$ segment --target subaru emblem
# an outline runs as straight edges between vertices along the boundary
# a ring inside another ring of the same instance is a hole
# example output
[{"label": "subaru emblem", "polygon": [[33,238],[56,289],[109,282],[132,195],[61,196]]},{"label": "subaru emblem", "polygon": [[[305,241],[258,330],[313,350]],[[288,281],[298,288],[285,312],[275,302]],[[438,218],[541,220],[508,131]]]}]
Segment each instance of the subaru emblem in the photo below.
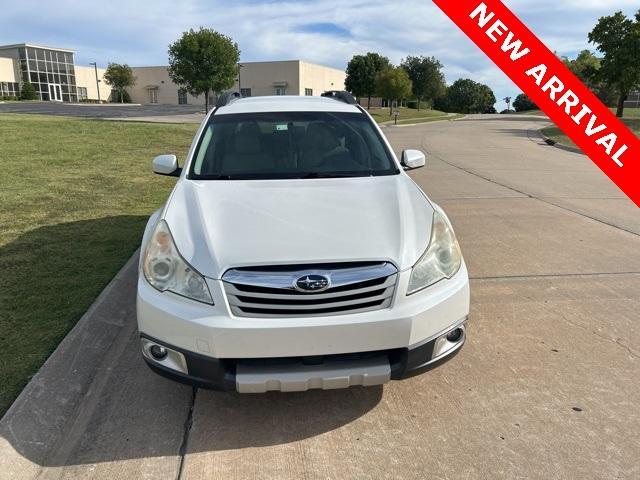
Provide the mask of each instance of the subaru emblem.
[{"label": "subaru emblem", "polygon": [[297,279],[294,286],[297,290],[305,292],[320,292],[326,290],[330,287],[330,281],[328,277],[321,275],[313,274],[309,274],[304,276]]}]

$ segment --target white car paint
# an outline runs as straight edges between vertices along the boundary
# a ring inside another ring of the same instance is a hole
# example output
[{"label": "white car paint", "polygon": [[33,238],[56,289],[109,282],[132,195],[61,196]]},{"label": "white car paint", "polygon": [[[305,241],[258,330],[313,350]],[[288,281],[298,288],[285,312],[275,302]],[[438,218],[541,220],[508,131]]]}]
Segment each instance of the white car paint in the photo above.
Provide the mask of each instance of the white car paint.
[{"label": "white car paint", "polygon": [[395,264],[400,271],[411,268],[426,249],[429,240],[433,210],[424,195],[409,177],[403,174],[390,176],[300,180],[195,181],[180,179],[163,216],[171,228],[174,238],[183,257],[204,276],[218,280],[228,268],[268,264],[295,264],[317,262],[387,260]]}]

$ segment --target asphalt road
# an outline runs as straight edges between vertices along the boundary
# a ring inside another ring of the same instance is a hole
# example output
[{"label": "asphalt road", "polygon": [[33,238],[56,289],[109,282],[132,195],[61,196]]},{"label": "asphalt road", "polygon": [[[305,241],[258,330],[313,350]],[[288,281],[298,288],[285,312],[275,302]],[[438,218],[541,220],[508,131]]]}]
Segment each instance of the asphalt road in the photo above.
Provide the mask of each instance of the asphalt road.
[{"label": "asphalt road", "polygon": [[249,396],[184,388],[154,375],[143,364],[138,351],[134,321],[135,262],[130,262],[98,301],[91,314],[100,320],[76,329],[32,383],[0,426],[0,478],[38,478],[271,479],[427,479],[640,479],[640,211],[585,157],[546,146],[534,133],[544,118],[502,116],[386,129],[395,149],[422,147],[428,154],[427,166],[411,175],[451,217],[472,276],[472,307],[469,342],[454,360],[424,375],[376,388]]},{"label": "asphalt road", "polygon": [[122,104],[78,104],[47,102],[0,102],[0,114],[9,113],[40,114],[62,116],[70,116],[84,118],[130,120],[144,121],[175,122],[201,122],[204,117],[204,106],[200,105],[144,105]]}]

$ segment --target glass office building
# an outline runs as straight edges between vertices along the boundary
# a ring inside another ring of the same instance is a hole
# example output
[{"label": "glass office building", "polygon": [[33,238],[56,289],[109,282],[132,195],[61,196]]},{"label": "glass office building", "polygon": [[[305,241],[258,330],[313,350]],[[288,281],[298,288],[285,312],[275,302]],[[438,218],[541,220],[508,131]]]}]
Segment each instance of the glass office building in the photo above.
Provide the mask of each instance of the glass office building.
[{"label": "glass office building", "polygon": [[28,82],[34,86],[39,99],[45,101],[74,102],[78,101],[78,94],[76,82],[76,68],[74,64],[74,52],[71,50],[54,48],[24,43],[20,44],[0,46],[0,86],[2,91],[11,91],[5,95],[14,96],[15,85]]},{"label": "glass office building", "polygon": [[46,101],[55,101],[74,102],[78,100],[77,95],[73,52],[68,50],[61,50],[27,46],[21,46],[18,50],[22,80],[33,84],[41,100]]}]

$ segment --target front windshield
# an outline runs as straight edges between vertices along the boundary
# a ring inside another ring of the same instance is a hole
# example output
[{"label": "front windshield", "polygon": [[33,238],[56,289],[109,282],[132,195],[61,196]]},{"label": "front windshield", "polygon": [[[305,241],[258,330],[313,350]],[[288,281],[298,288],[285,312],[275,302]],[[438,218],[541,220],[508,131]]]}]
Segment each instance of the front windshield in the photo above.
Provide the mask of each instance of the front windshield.
[{"label": "front windshield", "polygon": [[359,113],[325,112],[271,112],[263,113],[212,115],[200,138],[189,173],[190,179],[217,180],[310,178],[392,175],[400,173],[380,135],[366,115]]}]

